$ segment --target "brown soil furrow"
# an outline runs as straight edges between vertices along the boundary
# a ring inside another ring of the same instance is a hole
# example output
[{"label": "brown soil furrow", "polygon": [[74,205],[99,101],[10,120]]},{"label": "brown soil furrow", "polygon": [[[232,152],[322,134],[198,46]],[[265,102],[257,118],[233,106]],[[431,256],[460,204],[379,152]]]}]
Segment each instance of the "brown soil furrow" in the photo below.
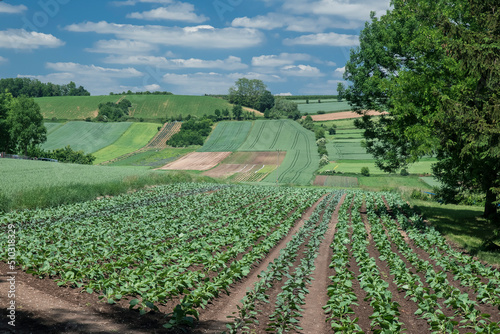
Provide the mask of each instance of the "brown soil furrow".
[{"label": "brown soil furrow", "polygon": [[336,225],[338,221],[338,214],[340,207],[344,201],[346,194],[340,200],[331,218],[329,227],[319,248],[318,255],[314,263],[315,269],[311,276],[313,280],[311,285],[308,289],[309,292],[305,299],[305,304],[302,308],[304,309],[300,322],[300,326],[304,329],[304,333],[315,333],[319,334],[332,332],[327,322],[327,318],[323,310],[329,299],[327,292],[328,287],[330,283],[329,277],[334,274],[333,268],[329,268],[332,256],[330,246],[332,244],[336,229]]},{"label": "brown soil furrow", "polygon": [[240,301],[245,297],[247,291],[252,289],[255,282],[259,280],[258,275],[267,268],[269,264],[278,257],[280,252],[304,224],[311,215],[318,205],[326,196],[325,194],[312,206],[305,212],[285,238],[280,241],[270,252],[263,261],[256,265],[245,279],[239,281],[232,286],[229,295],[223,295],[210,303],[206,309],[200,311],[200,322],[197,328],[197,333],[220,333],[226,329],[226,324],[229,323],[228,316],[233,316],[233,312],[237,312],[237,305],[240,305]]},{"label": "brown soil furrow", "polygon": [[365,212],[366,210],[363,204],[361,216],[365,224],[366,231],[370,236],[370,242],[368,249],[370,256],[374,258],[382,279],[390,284],[388,288],[392,295],[392,299],[400,305],[399,310],[400,312],[399,319],[403,324],[403,328],[405,328],[407,333],[421,333],[428,332],[428,323],[423,319],[417,319],[414,315],[418,308],[417,304],[413,301],[409,301],[404,298],[405,294],[404,292],[400,292],[397,286],[394,282],[394,275],[391,275],[387,262],[379,260],[380,254],[371,236],[371,228]]}]

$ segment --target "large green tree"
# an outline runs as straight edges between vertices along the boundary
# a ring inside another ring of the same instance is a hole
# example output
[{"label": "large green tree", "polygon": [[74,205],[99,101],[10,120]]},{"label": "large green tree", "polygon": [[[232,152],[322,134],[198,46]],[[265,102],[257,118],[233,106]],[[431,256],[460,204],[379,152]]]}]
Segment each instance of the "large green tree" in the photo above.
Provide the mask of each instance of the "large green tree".
[{"label": "large green tree", "polygon": [[7,124],[9,131],[11,146],[10,144],[9,150],[26,155],[28,154],[28,149],[46,141],[46,129],[43,123],[43,117],[40,111],[39,105],[31,98],[24,97],[20,97],[13,100],[7,114]]},{"label": "large green tree", "polygon": [[9,93],[2,93],[0,96],[0,152],[8,152],[10,144],[10,138],[9,127],[7,121],[8,109],[9,111],[12,100],[12,95]]},{"label": "large green tree", "polygon": [[375,156],[378,166],[386,171],[394,171],[431,154],[439,160],[433,167],[433,172],[443,184],[441,194],[451,202],[459,192],[480,192],[486,195],[484,215],[498,219],[496,203],[500,193],[500,7],[498,0],[392,0],[393,8],[380,18],[372,16],[360,36],[360,47],[351,51],[344,78],[352,82],[345,95],[347,99],[360,113],[367,109],[387,111],[388,115],[376,120],[367,116],[355,123],[365,131],[366,150]]},{"label": "large green tree", "polygon": [[268,105],[269,101],[268,101],[270,93],[266,93],[267,91],[267,87],[261,80],[255,79],[240,78],[236,81],[235,85],[229,89],[228,99],[230,103],[244,106],[260,110],[260,109],[265,108],[263,109],[270,108]]}]

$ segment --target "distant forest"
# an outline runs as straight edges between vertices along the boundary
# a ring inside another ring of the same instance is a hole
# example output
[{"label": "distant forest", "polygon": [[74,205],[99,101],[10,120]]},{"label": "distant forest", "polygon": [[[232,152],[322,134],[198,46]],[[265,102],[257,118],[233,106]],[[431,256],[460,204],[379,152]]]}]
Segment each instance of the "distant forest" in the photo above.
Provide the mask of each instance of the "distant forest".
[{"label": "distant forest", "polygon": [[90,94],[83,86],[76,87],[75,83],[71,81],[69,84],[63,85],[59,85],[51,83],[43,83],[36,79],[28,78],[7,78],[3,79],[0,79],[0,93],[7,91],[15,97],[24,96],[33,98],[38,97],[63,96],[90,96]]}]

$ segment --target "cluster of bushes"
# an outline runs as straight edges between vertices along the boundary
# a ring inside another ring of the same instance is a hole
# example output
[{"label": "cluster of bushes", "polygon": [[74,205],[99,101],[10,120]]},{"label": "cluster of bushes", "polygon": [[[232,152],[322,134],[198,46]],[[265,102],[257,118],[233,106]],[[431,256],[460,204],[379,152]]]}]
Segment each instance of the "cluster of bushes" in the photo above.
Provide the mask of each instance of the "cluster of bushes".
[{"label": "cluster of bushes", "polygon": [[98,108],[99,110],[97,118],[96,116],[96,121],[106,122],[109,121],[115,122],[122,121],[126,121],[129,114],[129,109],[132,105],[130,101],[126,99],[124,99],[117,103],[109,102],[99,104]]},{"label": "cluster of bushes", "polygon": [[176,147],[184,147],[192,145],[203,145],[204,141],[208,136],[211,132],[213,123],[211,119],[206,118],[199,120],[192,118],[182,124],[180,131],[172,136],[166,143],[171,146]]},{"label": "cluster of bushes", "polygon": [[69,163],[81,164],[92,165],[96,158],[96,157],[91,154],[85,154],[82,150],[78,151],[74,151],[69,145],[64,148],[57,149],[53,150],[44,150],[37,146],[31,148],[28,152],[28,156],[39,159],[44,158],[57,160],[58,162]]},{"label": "cluster of bushes", "polygon": [[271,109],[267,108],[264,112],[264,117],[270,119],[274,119],[287,118],[295,120],[299,120],[301,116],[297,103],[285,99],[285,98],[280,97],[275,98],[273,107]]},{"label": "cluster of bushes", "polygon": [[51,83],[43,83],[36,79],[26,78],[6,78],[4,79],[0,79],[0,92],[7,92],[11,93],[13,97],[17,97],[24,96],[33,98],[38,97],[63,96],[90,96],[90,94],[83,86],[76,87],[76,84],[72,81],[66,85],[59,85]]}]

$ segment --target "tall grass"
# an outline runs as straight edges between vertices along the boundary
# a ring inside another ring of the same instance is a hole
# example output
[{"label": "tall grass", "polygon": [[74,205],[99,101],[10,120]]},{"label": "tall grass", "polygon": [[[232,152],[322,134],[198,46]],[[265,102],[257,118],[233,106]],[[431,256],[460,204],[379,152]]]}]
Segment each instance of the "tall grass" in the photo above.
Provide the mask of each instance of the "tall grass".
[{"label": "tall grass", "polygon": [[116,180],[93,184],[85,183],[80,183],[60,185],[54,185],[46,187],[39,187],[23,191],[19,191],[12,194],[8,197],[4,194],[0,193],[0,211],[6,211],[25,209],[31,209],[52,207],[91,200],[103,196],[113,196],[154,185],[184,182],[216,182],[208,177],[194,175],[184,172],[152,172],[146,175],[137,175],[127,176],[120,180]]}]

